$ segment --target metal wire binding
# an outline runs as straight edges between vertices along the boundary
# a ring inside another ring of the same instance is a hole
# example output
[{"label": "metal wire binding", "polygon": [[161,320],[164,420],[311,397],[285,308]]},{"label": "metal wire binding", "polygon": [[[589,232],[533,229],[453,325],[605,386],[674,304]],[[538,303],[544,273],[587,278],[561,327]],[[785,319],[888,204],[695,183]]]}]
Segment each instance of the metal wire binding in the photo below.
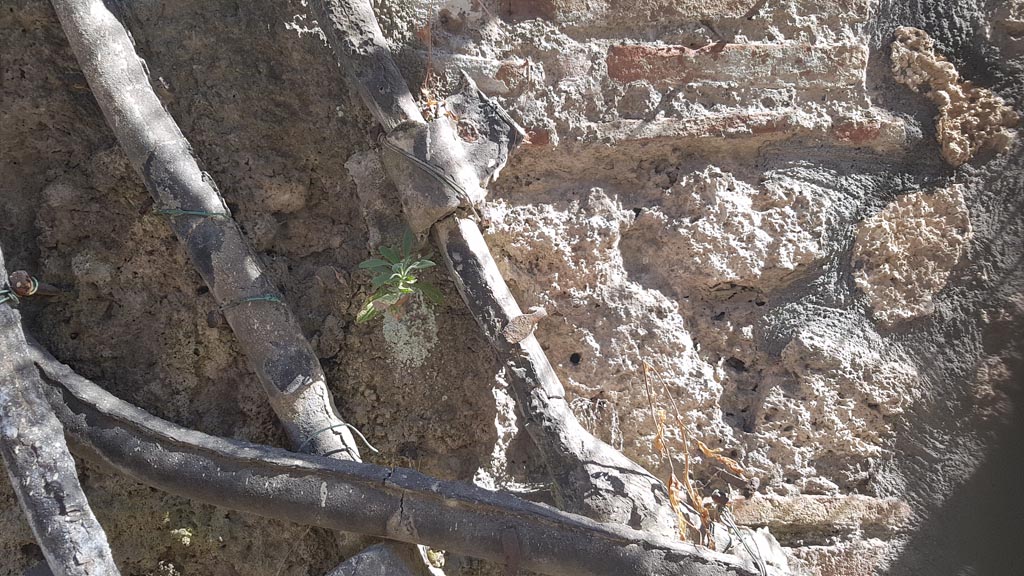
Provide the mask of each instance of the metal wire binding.
[{"label": "metal wire binding", "polygon": [[218,308],[222,311],[238,306],[245,303],[254,302],[270,302],[282,304],[284,303],[277,295],[262,295],[260,296],[256,296],[245,298],[222,305]]},{"label": "metal wire binding", "polygon": [[228,219],[230,218],[229,214],[213,212],[175,209],[155,209],[152,211],[156,214],[171,216],[192,216],[207,217],[219,219]]},{"label": "metal wire binding", "polygon": [[2,289],[0,292],[0,304],[10,302],[17,305],[20,301],[16,294],[12,290],[8,289]]},{"label": "metal wire binding", "polygon": [[35,295],[39,288],[40,284],[38,280],[34,277],[30,276],[29,278],[30,282],[30,287],[25,296],[31,296]]},{"label": "metal wire binding", "polygon": [[[345,422],[340,423],[322,428],[314,432],[301,444],[297,450],[297,452],[303,452],[307,445],[311,442],[320,434],[326,431],[341,427],[346,427],[355,433],[366,446],[370,450],[374,453],[379,453],[379,450],[376,449],[355,426]],[[335,451],[330,453],[335,453],[339,451]],[[348,451],[347,447],[344,451]]]},{"label": "metal wire binding", "polygon": [[753,542],[756,551],[751,549],[735,522],[730,511],[726,508],[723,508],[720,515],[723,521],[731,532],[735,534],[746,551],[756,563],[760,576],[768,576],[767,568],[761,556],[759,548],[756,541]]},{"label": "metal wire binding", "polygon": [[387,135],[382,133],[379,138],[379,142],[385,147],[398,153],[407,158],[436,180],[449,187],[454,190],[464,204],[475,214],[477,212],[469,194],[462,185],[452,177],[436,166],[419,158],[393,142],[391,142]]}]

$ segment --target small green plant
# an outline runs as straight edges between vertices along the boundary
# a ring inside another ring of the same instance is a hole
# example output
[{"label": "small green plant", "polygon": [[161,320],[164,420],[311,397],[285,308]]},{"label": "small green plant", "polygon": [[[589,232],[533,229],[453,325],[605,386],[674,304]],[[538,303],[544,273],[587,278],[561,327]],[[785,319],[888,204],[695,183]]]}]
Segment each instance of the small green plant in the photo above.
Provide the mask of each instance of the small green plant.
[{"label": "small green plant", "polygon": [[415,238],[411,232],[406,231],[400,248],[383,246],[379,250],[381,258],[371,258],[359,264],[359,268],[373,272],[372,287],[374,291],[366,300],[357,315],[356,322],[361,323],[369,321],[387,312],[395,317],[401,317],[407,303],[414,296],[421,295],[435,303],[440,303],[442,296],[436,287],[418,280],[417,273],[435,266],[434,261],[419,258],[414,252]]}]

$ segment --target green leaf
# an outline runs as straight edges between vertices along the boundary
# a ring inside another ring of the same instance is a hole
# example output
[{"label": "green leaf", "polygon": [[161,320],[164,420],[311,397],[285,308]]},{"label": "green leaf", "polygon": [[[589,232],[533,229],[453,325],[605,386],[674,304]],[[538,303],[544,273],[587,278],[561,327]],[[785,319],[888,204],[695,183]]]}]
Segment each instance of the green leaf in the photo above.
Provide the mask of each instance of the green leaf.
[{"label": "green leaf", "polygon": [[373,302],[377,299],[378,295],[374,295],[369,297],[360,309],[356,316],[356,323],[365,323],[380,315],[380,311],[374,307]]},{"label": "green leaf", "polygon": [[356,317],[356,323],[359,324],[367,322],[379,316],[381,313],[371,306],[362,308],[359,313]]},{"label": "green leaf", "polygon": [[380,251],[381,255],[391,264],[395,264],[400,263],[402,259],[400,255],[396,252],[394,248],[385,246],[381,246]]},{"label": "green leaf", "polygon": [[403,236],[402,247],[402,254],[404,258],[411,255],[414,245],[416,237],[407,228]]},{"label": "green leaf", "polygon": [[400,298],[402,297],[402,293],[386,293],[374,300],[379,300],[381,304],[385,305],[385,307],[390,307],[397,303]]},{"label": "green leaf", "polygon": [[364,269],[370,269],[383,266],[390,267],[390,263],[381,259],[373,258],[364,261],[359,264],[357,268]]},{"label": "green leaf", "polygon": [[388,283],[392,279],[392,275],[390,272],[387,272],[376,275],[372,280],[372,288],[376,289]]},{"label": "green leaf", "polygon": [[424,270],[436,266],[436,264],[432,261],[423,259],[416,262],[409,266],[408,270]]},{"label": "green leaf", "polygon": [[429,299],[429,300],[435,304],[441,304],[443,301],[443,295],[436,287],[428,283],[418,283],[415,287]]}]

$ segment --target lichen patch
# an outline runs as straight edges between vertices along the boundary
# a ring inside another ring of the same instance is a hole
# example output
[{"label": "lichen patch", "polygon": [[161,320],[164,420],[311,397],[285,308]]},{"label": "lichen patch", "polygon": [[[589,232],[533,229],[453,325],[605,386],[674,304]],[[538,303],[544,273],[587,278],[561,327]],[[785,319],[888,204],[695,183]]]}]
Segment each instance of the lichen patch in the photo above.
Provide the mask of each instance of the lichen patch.
[{"label": "lichen patch", "polygon": [[391,314],[385,314],[382,328],[385,343],[390,356],[400,365],[407,368],[415,368],[423,365],[429,356],[431,351],[437,343],[437,328],[434,313],[428,306],[414,299],[407,312],[400,317],[396,317]]}]

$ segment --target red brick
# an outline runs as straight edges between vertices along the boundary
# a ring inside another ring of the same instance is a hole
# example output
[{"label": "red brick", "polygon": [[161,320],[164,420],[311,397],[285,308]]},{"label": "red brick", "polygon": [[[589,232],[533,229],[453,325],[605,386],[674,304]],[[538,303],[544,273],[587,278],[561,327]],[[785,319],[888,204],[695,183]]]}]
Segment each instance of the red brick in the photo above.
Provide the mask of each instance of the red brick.
[{"label": "red brick", "polygon": [[696,135],[734,134],[747,132],[751,135],[758,136],[785,132],[791,127],[792,123],[788,115],[769,112],[762,113],[750,113],[707,116],[693,123]]},{"label": "red brick", "polygon": [[875,119],[868,119],[864,120],[850,120],[840,121],[834,124],[831,128],[830,133],[837,141],[855,145],[862,145],[877,140],[881,133],[882,127],[882,123]]},{"label": "red brick", "polygon": [[546,129],[538,128],[536,129],[531,129],[527,130],[527,140],[526,144],[534,146],[549,146],[551,142],[550,132]]}]

